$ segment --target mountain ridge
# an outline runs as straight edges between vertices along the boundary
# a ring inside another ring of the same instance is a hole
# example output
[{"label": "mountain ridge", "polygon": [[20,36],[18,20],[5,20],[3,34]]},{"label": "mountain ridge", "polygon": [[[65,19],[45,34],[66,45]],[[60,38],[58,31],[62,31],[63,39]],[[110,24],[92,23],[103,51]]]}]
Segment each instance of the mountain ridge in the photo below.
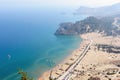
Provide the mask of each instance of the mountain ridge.
[{"label": "mountain ridge", "polygon": [[86,33],[93,32],[104,33],[106,35],[113,35],[113,32],[116,32],[116,34],[120,34],[120,31],[113,25],[114,19],[116,17],[108,17],[98,18],[91,16],[89,17],[86,18],[86,19],[79,21],[74,22],[76,23],[69,22],[65,23],[61,23],[59,28],[56,30],[55,35],[77,35]]},{"label": "mountain ridge", "polygon": [[107,16],[116,15],[120,13],[120,3],[116,3],[118,4],[114,4],[109,6],[100,7],[96,8],[91,8],[83,6],[82,6],[75,11],[74,15],[79,15],[84,14],[92,16]]}]

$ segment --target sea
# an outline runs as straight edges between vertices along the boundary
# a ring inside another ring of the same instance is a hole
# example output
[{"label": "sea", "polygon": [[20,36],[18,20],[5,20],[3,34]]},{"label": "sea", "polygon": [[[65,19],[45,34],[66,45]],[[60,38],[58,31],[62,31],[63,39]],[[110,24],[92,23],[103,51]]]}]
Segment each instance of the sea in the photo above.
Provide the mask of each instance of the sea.
[{"label": "sea", "polygon": [[20,80],[20,76],[18,73],[18,69],[21,69],[28,73],[28,75],[32,77],[36,80],[46,71],[47,71],[59,64],[62,61],[69,55],[71,54],[71,52],[79,47],[82,40],[80,37],[81,36],[58,36],[54,35],[55,31],[59,28],[59,24],[65,22],[73,22],[81,20],[87,17],[86,15],[73,15],[73,11],[75,11],[70,9],[45,8],[6,8],[4,9],[0,8],[0,80]]}]

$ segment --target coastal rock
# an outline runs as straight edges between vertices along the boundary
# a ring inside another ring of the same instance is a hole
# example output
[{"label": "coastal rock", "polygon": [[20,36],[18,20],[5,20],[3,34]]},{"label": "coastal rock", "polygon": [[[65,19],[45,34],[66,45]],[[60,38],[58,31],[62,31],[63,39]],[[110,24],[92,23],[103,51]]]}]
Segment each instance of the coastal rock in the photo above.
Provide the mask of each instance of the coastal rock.
[{"label": "coastal rock", "polygon": [[101,33],[99,32],[106,34],[107,35],[111,35],[113,30],[114,30],[114,28],[112,24],[114,22],[114,18],[112,17],[106,17],[98,19],[98,18],[91,16],[89,17],[88,17],[85,19],[81,21],[78,21],[74,23],[70,22],[66,23],[61,23],[59,28],[56,30],[55,35],[77,35],[86,33],[91,32],[98,32]]}]

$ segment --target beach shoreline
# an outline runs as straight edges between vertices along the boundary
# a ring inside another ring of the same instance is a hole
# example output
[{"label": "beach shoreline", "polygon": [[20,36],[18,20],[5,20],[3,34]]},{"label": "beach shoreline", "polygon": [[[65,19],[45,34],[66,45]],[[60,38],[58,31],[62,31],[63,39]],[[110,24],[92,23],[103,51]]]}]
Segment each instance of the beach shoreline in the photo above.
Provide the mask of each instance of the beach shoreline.
[{"label": "beach shoreline", "polygon": [[[81,67],[85,67],[88,68],[86,67],[92,64],[90,63],[96,63],[91,65],[96,65],[97,67],[99,63],[99,65],[110,63],[109,62],[113,60],[108,61],[106,61],[110,59],[107,59],[111,57],[109,53],[108,55],[108,52],[104,52],[101,50],[98,51],[96,47],[96,45],[101,44],[112,45],[109,43],[111,43],[113,37],[111,36],[109,36],[107,37],[102,34],[98,33],[96,33],[92,32],[94,33],[89,33],[81,35],[79,36],[81,37],[83,41],[81,43],[79,48],[75,50],[66,58],[59,64],[52,69],[46,72],[41,76],[40,76],[39,80],[49,80],[50,75],[52,75],[52,78],[58,78],[66,73],[69,68],[73,65],[74,65],[77,59],[79,59],[79,57],[82,53],[83,51],[90,42],[90,40],[93,40],[94,44],[93,42],[92,46],[90,46],[90,51],[89,49],[86,55],[81,61],[82,62],[77,64],[79,65],[75,67],[75,69],[82,70]],[[69,78],[73,78],[74,80],[78,80],[74,78],[76,77],[72,75],[73,76]],[[119,59],[119,55],[115,54],[114,55],[114,56],[118,56],[118,61]],[[87,77],[83,80],[87,80],[88,76]],[[95,56],[97,57],[93,59],[92,57],[93,57]],[[96,53],[100,53],[101,54],[96,54]],[[102,57],[102,61],[101,58],[98,57]],[[113,45],[115,45],[115,43],[114,41],[114,44]],[[116,46],[118,45],[119,47],[119,44],[116,45]],[[76,71],[71,71],[74,72]],[[115,39],[117,39],[116,37]],[[59,78],[58,80],[60,80]],[[94,54],[91,54],[92,53]],[[113,54],[112,55],[113,57]]]},{"label": "beach shoreline", "polygon": [[[74,52],[78,52],[80,47],[84,40],[83,39],[82,42],[80,44],[79,48],[76,49],[72,51],[70,55],[69,55],[56,66],[53,68],[49,70],[44,72],[39,78],[38,80],[44,80],[44,76],[45,77],[50,75],[50,71],[53,69],[57,68],[59,64],[60,65],[61,65],[65,63],[68,59],[72,57],[72,54],[74,54]],[[79,37],[82,39],[81,36]],[[45,80],[46,80],[46,79],[45,78]]]}]

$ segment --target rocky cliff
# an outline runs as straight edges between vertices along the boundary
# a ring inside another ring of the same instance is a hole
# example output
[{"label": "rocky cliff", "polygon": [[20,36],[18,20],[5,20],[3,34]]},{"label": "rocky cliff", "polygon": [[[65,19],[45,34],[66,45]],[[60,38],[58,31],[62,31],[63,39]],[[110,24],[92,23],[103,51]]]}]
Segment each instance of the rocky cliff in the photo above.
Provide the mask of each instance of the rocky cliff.
[{"label": "rocky cliff", "polygon": [[59,28],[56,30],[55,35],[77,35],[86,33],[91,32],[99,32],[100,33],[101,32],[107,35],[111,35],[113,30],[115,30],[113,24],[112,23],[114,22],[114,18],[112,17],[106,17],[99,19],[95,17],[90,16],[92,17],[88,17],[85,19],[80,21],[74,22],[76,23],[69,22],[65,23],[61,23]]}]

